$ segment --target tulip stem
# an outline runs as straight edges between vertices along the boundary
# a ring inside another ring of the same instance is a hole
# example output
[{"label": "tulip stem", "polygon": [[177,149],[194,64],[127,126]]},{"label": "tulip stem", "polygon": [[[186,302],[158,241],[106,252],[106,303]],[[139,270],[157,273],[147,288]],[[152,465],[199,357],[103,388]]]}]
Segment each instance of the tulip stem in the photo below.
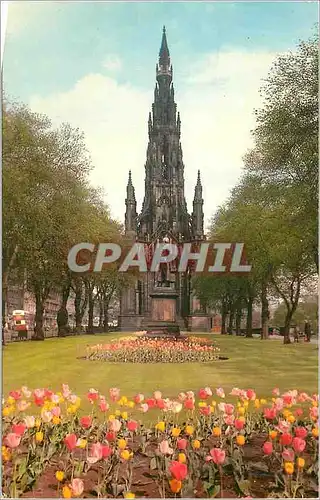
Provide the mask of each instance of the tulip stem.
[{"label": "tulip stem", "polygon": [[222,467],[220,464],[219,468],[220,478],[220,497],[223,498],[223,478]]}]

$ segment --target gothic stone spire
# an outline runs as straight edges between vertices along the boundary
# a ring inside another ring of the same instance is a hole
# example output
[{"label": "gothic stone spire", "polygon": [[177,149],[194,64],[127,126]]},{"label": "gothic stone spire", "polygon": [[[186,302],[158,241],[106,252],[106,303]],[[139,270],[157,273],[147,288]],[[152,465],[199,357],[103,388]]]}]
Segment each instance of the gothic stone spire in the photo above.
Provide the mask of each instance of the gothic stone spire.
[{"label": "gothic stone spire", "polygon": [[127,196],[125,202],[126,206],[125,219],[125,231],[127,234],[132,232],[136,232],[137,217],[136,204],[135,191],[132,182],[131,171],[130,169],[128,178],[127,189]]},{"label": "gothic stone spire", "polygon": [[194,238],[199,239],[203,239],[204,235],[204,217],[203,208],[202,187],[200,175],[200,170],[198,170],[197,181],[195,188],[193,205],[192,222],[192,230]]}]

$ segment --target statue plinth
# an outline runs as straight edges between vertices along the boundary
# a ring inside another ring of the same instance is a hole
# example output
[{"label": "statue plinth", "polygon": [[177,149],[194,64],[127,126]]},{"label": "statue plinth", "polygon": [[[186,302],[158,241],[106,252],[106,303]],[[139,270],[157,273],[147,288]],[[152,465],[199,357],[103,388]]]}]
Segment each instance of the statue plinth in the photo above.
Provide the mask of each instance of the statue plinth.
[{"label": "statue plinth", "polygon": [[147,329],[146,336],[151,337],[166,337],[175,338],[180,336],[180,328],[176,320],[176,303],[178,295],[177,291],[175,289],[164,286],[162,287],[154,287],[153,291],[150,293],[151,301],[151,319]]}]

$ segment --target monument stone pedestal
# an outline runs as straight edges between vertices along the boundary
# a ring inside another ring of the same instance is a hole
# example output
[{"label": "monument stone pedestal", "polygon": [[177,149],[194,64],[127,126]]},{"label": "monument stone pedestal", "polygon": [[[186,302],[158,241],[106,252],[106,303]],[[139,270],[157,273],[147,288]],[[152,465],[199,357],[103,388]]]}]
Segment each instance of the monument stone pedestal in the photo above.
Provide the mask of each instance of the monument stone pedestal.
[{"label": "monument stone pedestal", "polygon": [[151,300],[151,319],[147,326],[146,337],[165,337],[176,338],[180,336],[180,328],[177,321],[176,312],[177,310],[176,303],[178,295],[177,291],[168,287],[155,287],[150,294]]}]

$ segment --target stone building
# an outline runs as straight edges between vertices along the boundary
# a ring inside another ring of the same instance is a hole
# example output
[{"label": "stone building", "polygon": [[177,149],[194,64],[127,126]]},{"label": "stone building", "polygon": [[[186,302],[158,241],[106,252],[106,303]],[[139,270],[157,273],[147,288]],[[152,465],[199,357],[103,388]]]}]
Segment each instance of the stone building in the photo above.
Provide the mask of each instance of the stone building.
[{"label": "stone building", "polygon": [[[158,64],[156,66],[156,81],[154,93],[154,100],[148,121],[148,134],[149,138],[145,168],[145,190],[141,213],[138,214],[134,187],[130,171],[127,188],[125,219],[125,235],[133,241],[145,242],[150,247],[160,241],[168,241],[179,244],[186,242],[198,242],[204,239],[204,222],[202,188],[199,170],[195,187],[192,214],[188,213],[184,190],[184,167],[182,149],[180,140],[181,122],[174,95],[174,89],[172,81],[173,73],[167,41],[165,27],[163,32]],[[145,329],[150,312],[150,292],[160,278],[154,273],[148,272],[143,279],[139,279],[134,287],[124,291],[121,297],[119,324],[122,331]],[[177,319],[182,329],[191,328],[192,306],[193,302],[190,273],[177,273],[175,268],[170,268],[166,280],[176,291],[178,295],[176,306]],[[208,329],[201,325],[200,329]]]}]

